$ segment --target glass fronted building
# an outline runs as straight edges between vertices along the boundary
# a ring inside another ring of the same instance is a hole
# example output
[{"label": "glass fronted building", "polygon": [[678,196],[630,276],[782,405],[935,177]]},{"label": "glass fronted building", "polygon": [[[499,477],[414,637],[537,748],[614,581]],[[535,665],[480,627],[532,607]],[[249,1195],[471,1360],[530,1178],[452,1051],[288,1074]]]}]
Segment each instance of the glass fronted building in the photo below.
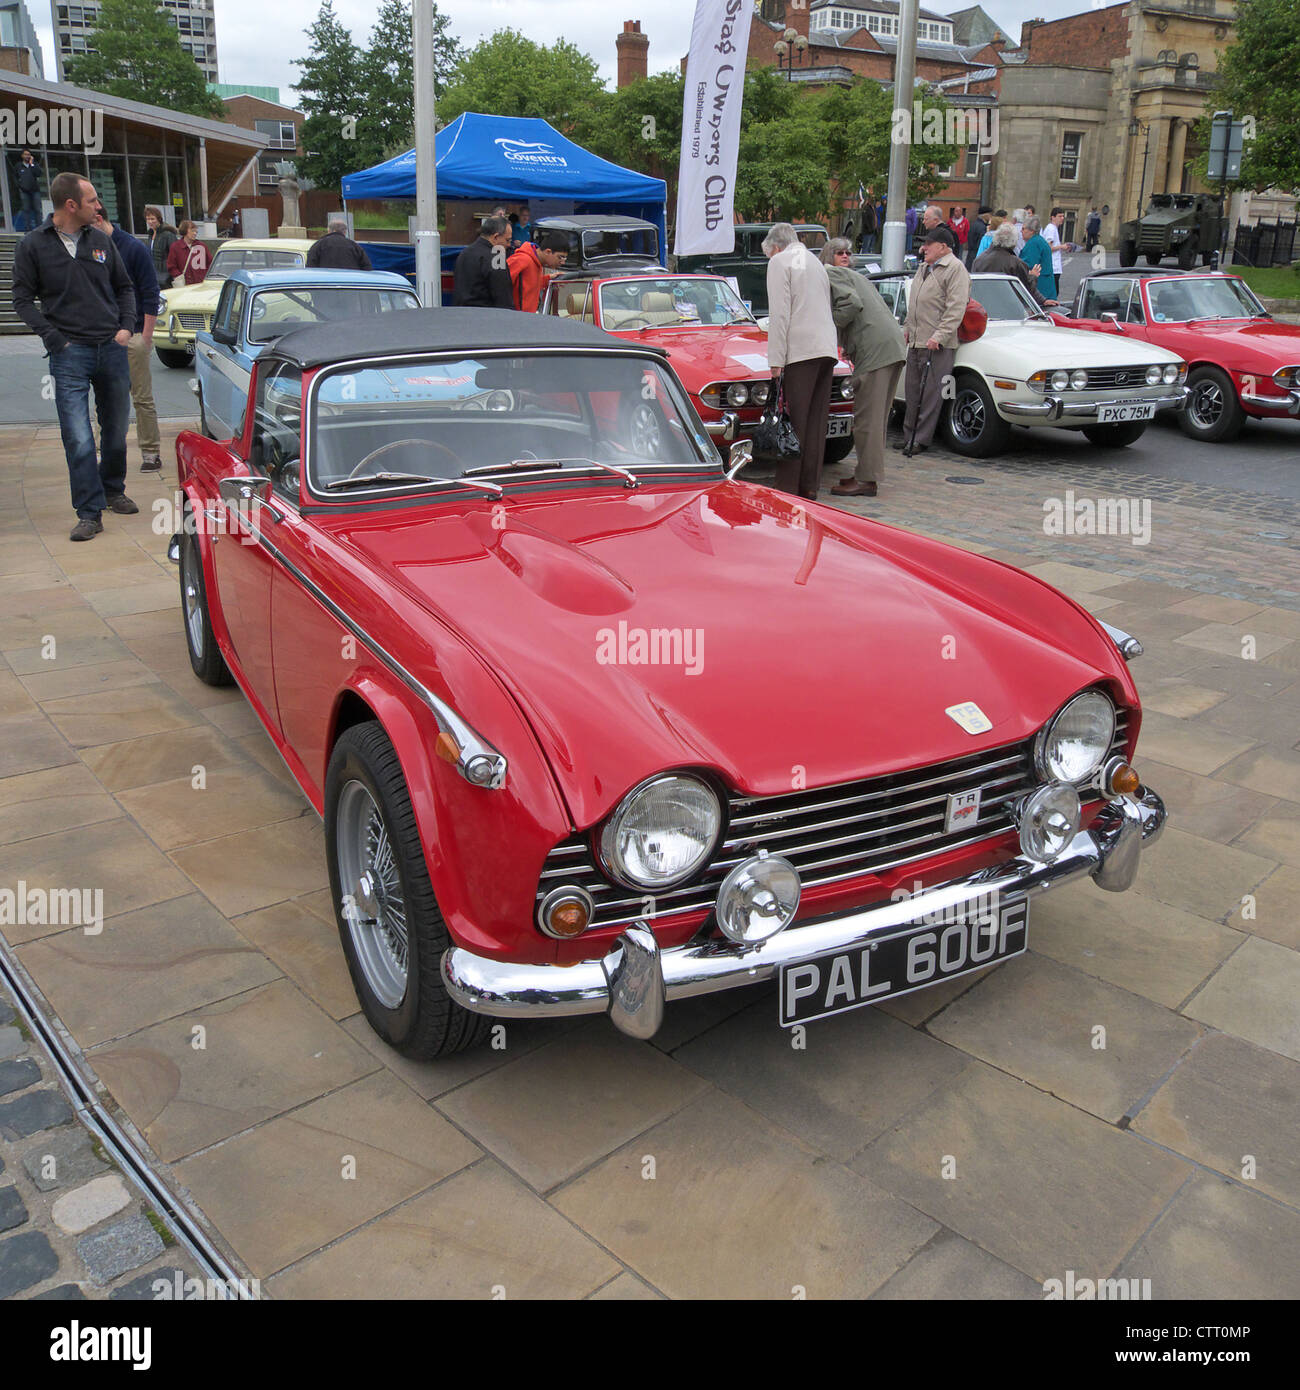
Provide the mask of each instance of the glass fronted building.
[{"label": "glass fronted building", "polygon": [[[218,76],[214,0],[160,0],[160,7],[165,7],[172,22],[177,28],[182,48],[193,56],[208,82],[215,82]],[[99,21],[99,0],[85,0],[81,3],[62,3],[58,0],[52,0],[51,8],[58,79],[63,78],[63,64],[66,59],[94,51],[93,32]]]}]

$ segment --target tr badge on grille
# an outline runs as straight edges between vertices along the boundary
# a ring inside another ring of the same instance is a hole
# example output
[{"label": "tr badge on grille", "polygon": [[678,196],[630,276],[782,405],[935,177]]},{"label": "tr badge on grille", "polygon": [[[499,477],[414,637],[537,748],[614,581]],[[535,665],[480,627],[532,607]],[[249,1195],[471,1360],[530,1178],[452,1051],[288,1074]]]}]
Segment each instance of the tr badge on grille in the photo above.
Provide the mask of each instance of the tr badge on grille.
[{"label": "tr badge on grille", "polygon": [[972,790],[948,794],[947,800],[944,827],[945,834],[973,825],[978,822],[982,789],[976,788]]},{"label": "tr badge on grille", "polygon": [[945,709],[945,713],[967,732],[974,736],[993,729],[993,724],[975,702],[965,702]]}]

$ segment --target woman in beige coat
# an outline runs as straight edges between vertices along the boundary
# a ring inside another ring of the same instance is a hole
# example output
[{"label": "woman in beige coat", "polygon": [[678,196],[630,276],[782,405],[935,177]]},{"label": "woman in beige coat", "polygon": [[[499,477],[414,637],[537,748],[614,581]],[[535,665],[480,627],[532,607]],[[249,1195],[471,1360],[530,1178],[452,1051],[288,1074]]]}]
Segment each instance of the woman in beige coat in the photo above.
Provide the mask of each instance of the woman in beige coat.
[{"label": "woman in beige coat", "polygon": [[828,276],[820,261],[800,243],[791,223],[777,222],[761,244],[768,258],[767,281],[769,310],[768,359],[773,379],[784,372],[784,390],[788,412],[801,444],[801,458],[777,464],[776,488],[815,501],[820,487],[834,368],[839,358]]}]

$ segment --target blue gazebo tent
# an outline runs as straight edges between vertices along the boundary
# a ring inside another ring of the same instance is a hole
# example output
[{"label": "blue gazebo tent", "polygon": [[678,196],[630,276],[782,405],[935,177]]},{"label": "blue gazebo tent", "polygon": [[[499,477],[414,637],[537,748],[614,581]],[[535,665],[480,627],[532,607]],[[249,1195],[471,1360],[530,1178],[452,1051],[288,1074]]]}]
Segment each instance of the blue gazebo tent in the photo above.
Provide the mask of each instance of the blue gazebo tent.
[{"label": "blue gazebo tent", "polygon": [[[570,201],[572,214],[620,213],[641,218],[658,227],[661,252],[666,254],[666,182],[632,171],[598,157],[564,136],[543,119],[502,117],[467,111],[435,135],[435,154],[438,200],[494,198],[503,201]],[[344,177],[342,185],[343,200],[416,198],[416,160],[414,148],[383,163]],[[413,263],[413,247],[388,243],[383,249]],[[407,268],[380,264],[373,253],[381,243],[367,244],[376,269]]]}]

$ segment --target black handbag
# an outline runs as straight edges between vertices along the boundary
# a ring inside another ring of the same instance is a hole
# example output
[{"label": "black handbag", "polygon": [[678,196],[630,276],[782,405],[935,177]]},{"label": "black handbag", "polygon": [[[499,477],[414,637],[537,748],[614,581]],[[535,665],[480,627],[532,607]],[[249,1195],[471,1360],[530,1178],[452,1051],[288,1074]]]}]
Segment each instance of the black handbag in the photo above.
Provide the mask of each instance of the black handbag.
[{"label": "black handbag", "polygon": [[753,437],[753,459],[775,463],[800,458],[802,454],[801,444],[786,407],[783,386],[783,378],[781,378],[754,430]]}]

